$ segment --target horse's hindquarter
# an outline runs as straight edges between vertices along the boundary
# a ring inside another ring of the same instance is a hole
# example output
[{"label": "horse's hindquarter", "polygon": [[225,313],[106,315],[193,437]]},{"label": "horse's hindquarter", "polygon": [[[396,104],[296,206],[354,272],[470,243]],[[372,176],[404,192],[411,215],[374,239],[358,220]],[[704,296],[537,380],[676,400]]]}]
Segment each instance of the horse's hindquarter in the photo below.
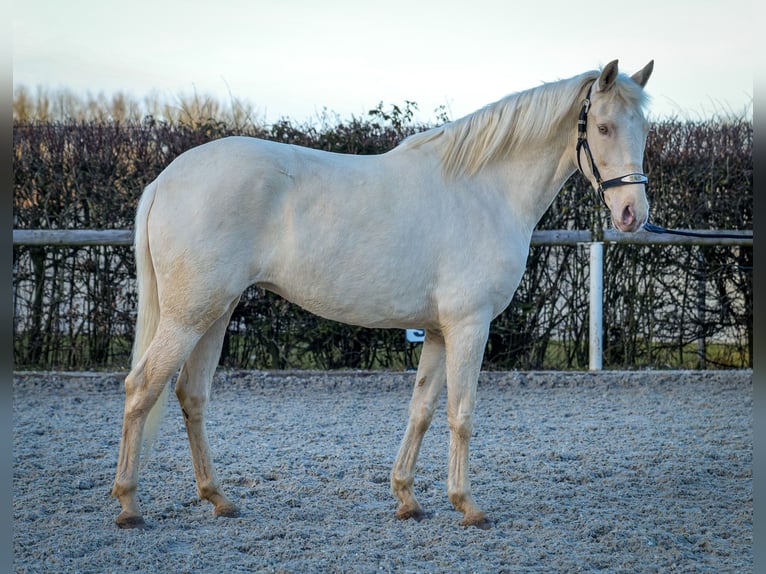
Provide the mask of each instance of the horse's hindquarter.
[{"label": "horse's hindquarter", "polygon": [[437,326],[446,305],[461,307],[466,314],[483,305],[496,313],[506,305],[522,273],[526,254],[504,244],[507,229],[492,229],[493,224],[508,227],[497,208],[489,213],[476,202],[447,188],[435,159],[417,152],[364,156],[335,154],[247,138],[231,138],[197,148],[165,171],[151,215],[152,228],[163,237],[166,257],[153,251],[156,263],[177,267],[171,260],[183,252],[186,264],[198,267],[190,276],[236,295],[249,284],[258,283],[313,312],[330,319],[367,326]]}]

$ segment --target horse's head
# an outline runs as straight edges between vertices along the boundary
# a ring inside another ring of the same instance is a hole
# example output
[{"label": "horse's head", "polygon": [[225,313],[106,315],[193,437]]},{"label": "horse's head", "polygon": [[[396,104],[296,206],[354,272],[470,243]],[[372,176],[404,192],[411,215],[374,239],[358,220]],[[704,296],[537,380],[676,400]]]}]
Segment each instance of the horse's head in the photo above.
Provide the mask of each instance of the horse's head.
[{"label": "horse's head", "polygon": [[642,91],[653,70],[653,61],[631,77],[618,74],[617,59],[605,67],[590,88],[580,114],[577,150],[577,160],[581,170],[600,194],[610,210],[613,223],[621,231],[636,231],[648,220],[649,204],[646,195],[647,179],[642,170],[644,149],[649,125],[643,114],[642,105],[645,97]]}]

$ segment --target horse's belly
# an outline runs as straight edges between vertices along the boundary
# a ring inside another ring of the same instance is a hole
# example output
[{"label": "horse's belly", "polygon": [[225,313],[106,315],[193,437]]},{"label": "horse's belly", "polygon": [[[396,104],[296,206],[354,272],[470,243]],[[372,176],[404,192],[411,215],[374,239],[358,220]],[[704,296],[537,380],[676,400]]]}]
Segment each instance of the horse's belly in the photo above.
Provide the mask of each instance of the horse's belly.
[{"label": "horse's belly", "polygon": [[479,315],[495,317],[507,306],[524,271],[525,253],[518,249],[504,256],[486,246],[483,253],[430,243],[426,240],[420,243],[399,246],[393,238],[386,247],[339,250],[334,249],[308,248],[274,257],[256,280],[258,284],[313,313],[332,320],[368,327],[399,328],[429,328],[440,327],[447,322]]},{"label": "horse's belly", "polygon": [[307,273],[308,268],[299,266],[294,267],[289,277],[257,282],[258,285],[278,294],[293,303],[321,317],[349,324],[367,327],[392,328],[424,327],[435,325],[437,321],[426,288],[415,284],[410,276],[380,278],[371,273],[365,278],[363,271],[354,277],[344,277],[343,273],[334,273],[332,264],[328,264],[327,274]]}]

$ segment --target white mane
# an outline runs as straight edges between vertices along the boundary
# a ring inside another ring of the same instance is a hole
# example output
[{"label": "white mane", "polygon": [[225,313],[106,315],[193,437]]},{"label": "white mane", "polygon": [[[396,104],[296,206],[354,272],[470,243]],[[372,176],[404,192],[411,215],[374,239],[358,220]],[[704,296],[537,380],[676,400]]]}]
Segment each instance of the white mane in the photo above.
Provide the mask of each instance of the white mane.
[{"label": "white mane", "polygon": [[[524,91],[509,95],[462,118],[433,129],[407,137],[399,146],[402,150],[420,147],[432,143],[438,147],[442,160],[442,166],[446,176],[473,175],[486,165],[511,153],[525,142],[535,139],[554,137],[564,121],[574,131],[585,88],[599,77],[599,71],[592,71],[567,79],[549,83]],[[643,90],[626,76],[621,75],[610,91],[610,96],[620,98],[637,106],[643,105],[645,98]]]}]

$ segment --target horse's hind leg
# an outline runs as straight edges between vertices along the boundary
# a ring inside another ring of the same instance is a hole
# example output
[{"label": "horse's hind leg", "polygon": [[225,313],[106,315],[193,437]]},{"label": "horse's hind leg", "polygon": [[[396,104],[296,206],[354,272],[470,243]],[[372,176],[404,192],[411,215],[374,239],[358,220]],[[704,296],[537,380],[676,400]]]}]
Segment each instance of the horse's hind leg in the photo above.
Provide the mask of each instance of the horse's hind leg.
[{"label": "horse's hind leg", "polygon": [[239,299],[238,296],[231,304],[228,310],[203,335],[183,366],[176,385],[176,394],[181,406],[188,435],[199,496],[211,502],[214,506],[214,515],[233,517],[239,515],[239,509],[223,494],[213,466],[204,420],[206,405],[209,398],[211,382],[218,362],[226,329],[233,311]]},{"label": "horse's hind leg", "polygon": [[409,421],[391,476],[392,491],[400,503],[396,516],[402,519],[412,518],[419,519],[423,516],[423,512],[413,493],[415,466],[425,432],[429,428],[438,399],[445,382],[445,349],[444,340],[440,334],[428,330],[419,362],[415,386],[409,408]]},{"label": "horse's hind leg", "polygon": [[144,426],[149,412],[158,400],[170,378],[178,369],[185,358],[197,342],[199,335],[190,330],[181,327],[169,321],[161,321],[154,337],[141,360],[129,373],[125,381],[125,403],[123,424],[116,475],[112,491],[112,495],[118,498],[123,510],[116,519],[117,524],[122,528],[142,527],[144,523],[136,497],[140,455]]}]

